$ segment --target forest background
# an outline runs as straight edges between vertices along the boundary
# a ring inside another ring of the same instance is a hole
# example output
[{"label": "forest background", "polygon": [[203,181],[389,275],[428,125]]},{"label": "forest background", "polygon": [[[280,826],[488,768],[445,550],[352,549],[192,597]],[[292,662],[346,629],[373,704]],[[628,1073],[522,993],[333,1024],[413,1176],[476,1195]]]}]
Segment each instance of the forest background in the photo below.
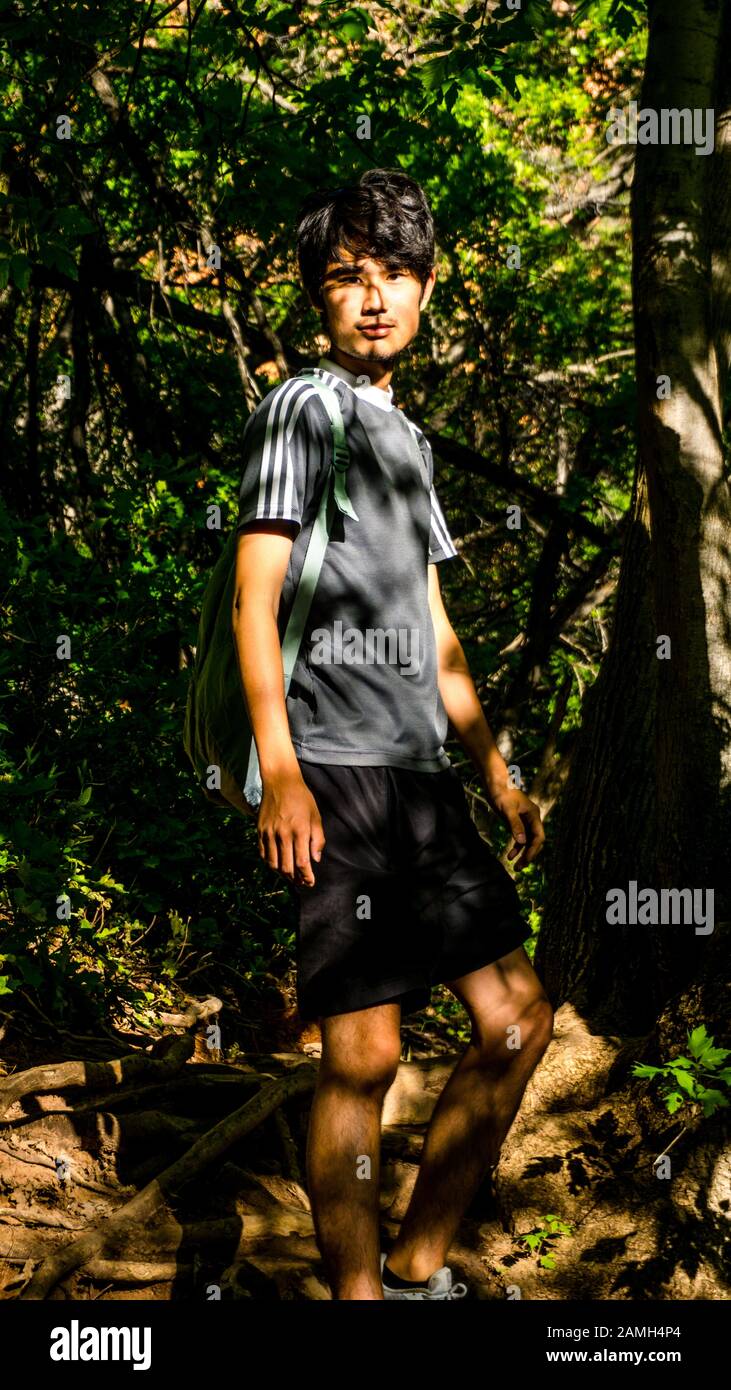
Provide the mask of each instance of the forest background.
[{"label": "forest background", "polygon": [[[728,950],[731,819],[731,503],[727,478],[731,325],[731,0],[523,0],[454,5],[313,3],[0,0],[0,291],[2,500],[0,504],[0,871],[0,1095],[16,1149],[5,1148],[3,1189],[31,1205],[6,1210],[5,1297],[47,1297],[54,1288],[156,1284],[165,1299],[182,1276],[200,1280],[200,1242],[215,1252],[204,1275],[260,1295],[264,1269],[283,1297],[326,1298],[301,1175],[318,1032],[298,1023],[294,989],[294,898],[259,861],[254,824],[205,800],[181,744],[202,593],[236,517],[245,418],[269,390],[326,349],[294,263],[294,213],[309,190],[348,183],[369,167],[402,168],[421,182],[436,218],[439,278],[417,339],[394,375],[395,402],[429,435],[438,489],[459,556],[442,570],[444,594],[502,753],[544,815],[546,850],[515,881],[533,934],[527,948],[556,1008],[555,1034],[502,1151],[492,1194],[485,1188],[463,1229],[456,1265],[495,1299],[518,1276],[526,1298],[727,1298],[731,1188]],[[405,1082],[389,1092],[386,1233],[397,1231],[443,1058],[469,1039],[467,1015],[442,986],[403,1030]],[[637,108],[692,108],[714,117],[714,151],[607,140],[614,115]],[[606,892],[632,885],[715,893],[711,932],[686,921],[609,923]],[[182,1234],[186,1204],[153,1237],[173,1264],[149,1265],[150,1220],[184,1176],[198,1178],[201,1221],[224,1197],[226,1260],[218,1222]],[[505,863],[506,839],[458,745],[449,743],[478,825]],[[71,1146],[75,1184],[47,1182],[64,1145]],[[58,1248],[55,1239],[92,1222],[91,1233]],[[239,1260],[243,1200],[250,1246]]]},{"label": "forest background", "polygon": [[[637,1],[506,5],[266,4],[245,0],[173,4],[24,4],[0,0],[3,29],[0,225],[0,326],[4,362],[0,438],[8,470],[0,512],[3,620],[1,1005],[7,1017],[86,1035],[123,1018],[143,1028],[185,992],[219,994],[228,1045],[294,1035],[294,898],[259,862],[254,826],[205,802],[181,746],[182,719],[203,590],[236,513],[245,416],[270,388],[326,348],[293,261],[293,215],[309,189],[351,181],[368,166],[402,167],[422,183],[436,218],[439,280],[419,336],[396,371],[396,401],[432,440],[438,489],[460,554],[442,575],[446,601],[504,756],[543,811],[547,851],[515,881],[534,934],[528,952],[549,962],[552,866],[556,1002],[570,994],[581,935],[562,882],[570,859],[591,913],[578,841],[570,846],[571,823],[600,823],[592,789],[567,790],[589,699],[612,638],[621,555],[630,527],[637,449],[637,383],[632,308],[631,192],[636,148],[606,141],[611,110],[639,97],[648,42],[647,13]],[[634,996],[601,967],[618,956],[608,932],[582,956],[619,1026],[646,1027],[670,992],[640,953]],[[457,744],[448,749],[465,780],[476,819],[498,853],[507,842]],[[448,1037],[465,1041],[469,1025],[459,1006],[441,989],[429,1013]],[[617,691],[626,737],[645,704],[641,683]],[[647,747],[640,746],[621,789],[654,781]],[[563,806],[566,832],[557,850],[556,820]],[[616,826],[621,802],[604,808]]]},{"label": "forest background", "polygon": [[[535,35],[526,12],[506,14],[490,74],[444,61],[456,7],[210,4],[196,5],[2,6],[5,29],[0,266],[3,354],[2,451],[9,468],[2,504],[4,901],[2,1004],[28,1007],[83,1031],[124,1005],[137,1017],[171,1004],[175,983],[231,992],[242,1012],[292,996],[293,904],[289,890],[261,869],[253,826],[203,800],[181,746],[182,717],[202,591],[236,511],[245,415],[272,386],[325,348],[293,261],[293,219],[310,188],[344,183],[372,165],[403,168],[423,183],[437,227],[439,283],[418,339],[396,374],[397,402],[428,431],[438,462],[438,485],[461,558],[443,575],[449,611],[463,641],[492,728],[532,789],[538,774],[548,834],[582,707],[607,643],[621,529],[631,486],[633,386],[626,175],[629,154],[605,143],[605,110],[638,81],[645,35],[612,33],[600,8],[577,24],[568,4],[545,8]],[[539,563],[547,529],[561,515],[571,530],[571,554],[561,557],[548,594]],[[538,606],[553,629],[544,659],[527,671],[522,640]],[[546,860],[516,880],[534,931],[539,931]],[[593,458],[590,477],[569,465],[589,425]],[[458,16],[474,41],[478,5]],[[507,529],[509,505],[521,507],[521,529]],[[221,530],[208,529],[210,504],[220,507]],[[57,898],[70,898],[69,920],[57,920]],[[520,268],[507,266],[510,245],[520,246]],[[460,748],[449,750],[469,779]]]}]

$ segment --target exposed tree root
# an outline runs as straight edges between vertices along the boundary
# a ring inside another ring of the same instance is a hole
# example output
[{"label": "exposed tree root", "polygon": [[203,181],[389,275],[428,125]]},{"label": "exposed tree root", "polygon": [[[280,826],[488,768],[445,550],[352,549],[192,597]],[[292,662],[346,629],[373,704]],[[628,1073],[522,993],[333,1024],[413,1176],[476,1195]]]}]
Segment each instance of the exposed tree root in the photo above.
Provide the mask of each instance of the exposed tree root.
[{"label": "exposed tree root", "polygon": [[180,1158],[100,1225],[47,1258],[34,1273],[20,1299],[45,1299],[59,1281],[94,1257],[110,1255],[122,1247],[138,1228],[152,1221],[166,1200],[175,1197],[183,1186],[198,1176],[211,1164],[276,1110],[287,1099],[313,1089],[316,1081],[316,1069],[305,1062],[290,1074],[265,1086],[243,1106],[206,1133]]},{"label": "exposed tree root", "polygon": [[[52,1158],[48,1158],[40,1154],[33,1156],[23,1154],[17,1147],[10,1144],[0,1143],[0,1152],[12,1158],[14,1162],[48,1170],[56,1179],[56,1164]],[[74,1180],[76,1186],[106,1196],[117,1197],[126,1190],[121,1183],[114,1186],[98,1182],[92,1179],[85,1179],[77,1175]]]},{"label": "exposed tree root", "polygon": [[251,1090],[261,1084],[262,1074],[253,1069],[245,1071],[235,1067],[221,1066],[220,1070],[208,1071],[204,1064],[196,1063],[195,1067],[188,1066],[183,1068],[181,1073],[163,1082],[154,1082],[148,1085],[132,1086],[115,1091],[112,1097],[105,1095],[95,1096],[64,1111],[58,1110],[53,1113],[78,1115],[109,1108],[113,1105],[115,1110],[127,1105],[144,1106],[159,1103],[184,1103],[186,1096],[195,1097],[196,1108],[206,1090],[220,1098],[221,1104],[228,1104],[230,1096]]},{"label": "exposed tree root", "polygon": [[296,1146],[287,1120],[284,1111],[280,1108],[275,1111],[274,1119],[280,1138],[284,1159],[284,1168],[286,1175],[299,1183],[301,1178]]},{"label": "exposed tree root", "polygon": [[12,1206],[2,1206],[0,1210],[0,1218],[4,1224],[12,1223],[25,1227],[39,1226],[55,1229],[81,1231],[83,1227],[59,1214],[54,1212],[47,1213],[28,1208],[24,1208]]},{"label": "exposed tree root", "polygon": [[138,1076],[154,1075],[158,1078],[175,1074],[195,1051],[195,1038],[188,1034],[164,1040],[167,1045],[164,1056],[155,1057],[142,1053],[132,1053],[120,1059],[100,1062],[79,1062],[73,1061],[47,1066],[39,1066],[0,1081],[0,1121],[4,1120],[13,1104],[29,1095],[81,1087],[100,1092],[111,1089]]},{"label": "exposed tree root", "polygon": [[117,1283],[140,1286],[152,1284],[167,1283],[182,1277],[189,1277],[193,1269],[193,1264],[178,1264],[175,1260],[159,1261],[106,1260],[101,1258],[88,1261],[84,1271],[92,1280],[104,1283]]},{"label": "exposed tree root", "polygon": [[[573,1006],[565,1003],[556,1014],[553,1042],[529,1083],[518,1116],[505,1141],[494,1178],[499,1221],[495,1226],[491,1250],[504,1278],[518,1286],[524,1299],[727,1299],[731,1293],[729,1277],[731,1246],[731,1123],[727,1109],[689,1128],[679,1145],[671,1150],[672,1164],[665,1180],[653,1162],[678,1128],[678,1118],[667,1115],[650,1096],[647,1083],[631,1077],[631,1064],[645,1040],[612,1038],[591,1031]],[[515,1237],[545,1228],[548,1213],[565,1220],[571,1230],[550,1243],[556,1266],[546,1270]]]}]

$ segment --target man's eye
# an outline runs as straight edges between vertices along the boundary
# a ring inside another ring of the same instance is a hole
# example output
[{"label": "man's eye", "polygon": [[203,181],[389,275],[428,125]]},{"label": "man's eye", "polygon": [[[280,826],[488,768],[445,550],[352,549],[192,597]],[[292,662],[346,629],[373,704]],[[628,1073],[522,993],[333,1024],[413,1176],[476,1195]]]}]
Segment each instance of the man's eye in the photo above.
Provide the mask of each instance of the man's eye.
[{"label": "man's eye", "polygon": [[[342,285],[353,283],[360,282],[361,278],[356,272],[350,275],[338,277],[337,284]],[[388,272],[388,278],[393,278],[394,276],[398,278],[404,278],[405,272],[399,270]]]}]

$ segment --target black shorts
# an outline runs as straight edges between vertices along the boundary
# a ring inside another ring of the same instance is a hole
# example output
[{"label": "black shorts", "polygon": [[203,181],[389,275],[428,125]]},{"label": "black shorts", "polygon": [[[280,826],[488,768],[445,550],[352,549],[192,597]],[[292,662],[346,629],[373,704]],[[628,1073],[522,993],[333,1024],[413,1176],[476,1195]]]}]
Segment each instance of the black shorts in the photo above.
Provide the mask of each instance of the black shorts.
[{"label": "black shorts", "polygon": [[298,887],[299,913],[297,928],[297,1001],[301,1019],[309,1020],[362,1009],[382,1002],[400,1000],[403,1014],[428,1006],[432,985],[456,978],[509,954],[531,935],[511,876],[481,838],[471,818],[461,780],[453,769],[425,773],[386,766],[340,766],[300,762],[302,774],[319,807],[326,843],[319,865],[314,863],[315,888]]}]

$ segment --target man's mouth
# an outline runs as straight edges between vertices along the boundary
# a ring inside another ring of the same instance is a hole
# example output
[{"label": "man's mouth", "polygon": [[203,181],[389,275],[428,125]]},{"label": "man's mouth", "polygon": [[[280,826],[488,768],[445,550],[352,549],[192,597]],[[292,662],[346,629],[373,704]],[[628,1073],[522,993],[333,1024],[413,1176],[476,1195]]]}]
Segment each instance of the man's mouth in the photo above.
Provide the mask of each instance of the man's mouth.
[{"label": "man's mouth", "polygon": [[359,331],[368,337],[379,338],[388,334],[395,325],[385,324],[381,325],[375,324],[362,326]]}]

